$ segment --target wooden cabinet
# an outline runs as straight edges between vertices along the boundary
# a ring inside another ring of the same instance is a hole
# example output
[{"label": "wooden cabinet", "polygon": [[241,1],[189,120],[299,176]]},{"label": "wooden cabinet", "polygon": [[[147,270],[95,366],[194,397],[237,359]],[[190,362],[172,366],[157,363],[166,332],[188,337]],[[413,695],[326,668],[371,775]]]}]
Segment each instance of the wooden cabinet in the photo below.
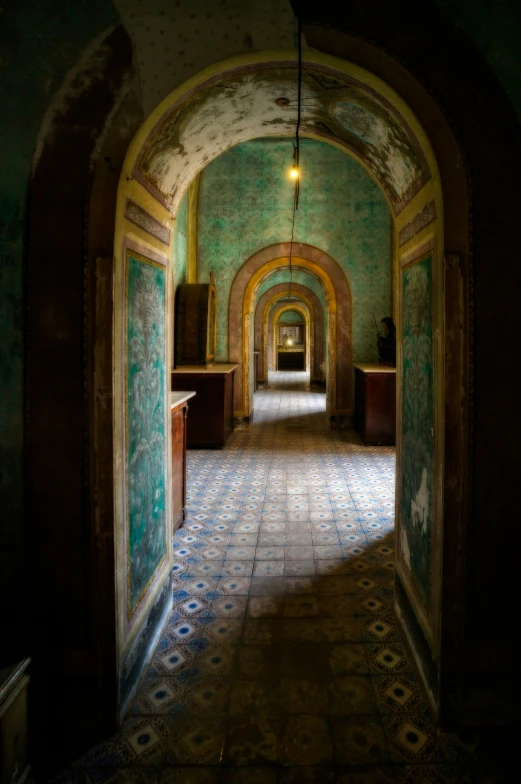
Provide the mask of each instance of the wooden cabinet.
[{"label": "wooden cabinet", "polygon": [[184,521],[186,513],[186,461],[188,400],[194,397],[195,392],[176,391],[171,393],[171,437],[172,459],[172,504],[173,534]]},{"label": "wooden cabinet", "polygon": [[171,380],[172,390],[176,391],[188,388],[196,391],[196,396],[191,403],[187,427],[187,448],[222,448],[233,430],[233,413],[234,381],[236,364],[216,364],[210,367],[180,367],[172,371]]},{"label": "wooden cabinet", "polygon": [[277,368],[279,371],[286,370],[301,371],[305,370],[305,350],[293,351],[284,350],[286,351],[277,351]]},{"label": "wooden cabinet", "polygon": [[354,427],[366,445],[394,445],[396,441],[396,369],[369,363],[355,363],[354,367],[355,371],[355,398]]}]

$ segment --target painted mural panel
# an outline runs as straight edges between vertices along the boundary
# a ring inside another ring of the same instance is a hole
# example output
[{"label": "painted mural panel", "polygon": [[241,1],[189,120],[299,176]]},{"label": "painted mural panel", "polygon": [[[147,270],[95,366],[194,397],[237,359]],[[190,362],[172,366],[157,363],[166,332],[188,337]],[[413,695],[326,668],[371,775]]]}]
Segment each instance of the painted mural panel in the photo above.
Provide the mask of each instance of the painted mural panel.
[{"label": "painted mural panel", "polygon": [[165,378],[166,356],[165,323],[165,268],[133,252],[127,252],[126,267],[126,299],[127,305],[126,344],[126,438],[127,460],[128,614],[132,614],[166,554],[166,428],[165,407],[166,393]]},{"label": "painted mural panel", "polygon": [[430,605],[431,547],[431,532],[433,513],[434,402],[433,328],[432,321],[433,307],[432,256],[410,264],[402,270],[402,325],[403,347],[402,374],[402,472],[400,545],[404,560],[410,570],[412,578],[426,607]]}]

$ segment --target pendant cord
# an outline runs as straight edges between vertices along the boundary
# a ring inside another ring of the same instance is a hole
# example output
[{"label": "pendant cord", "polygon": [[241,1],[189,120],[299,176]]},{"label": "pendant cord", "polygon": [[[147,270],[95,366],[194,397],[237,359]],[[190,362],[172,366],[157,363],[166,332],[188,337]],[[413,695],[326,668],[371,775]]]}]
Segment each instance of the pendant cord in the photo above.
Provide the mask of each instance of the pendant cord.
[{"label": "pendant cord", "polygon": [[295,140],[294,151],[293,156],[294,160],[294,164],[297,168],[298,175],[295,182],[295,188],[293,204],[292,224],[291,233],[289,257],[290,282],[289,289],[290,298],[292,294],[292,276],[293,274],[292,259],[295,222],[296,212],[298,208],[300,191],[300,170],[299,166],[300,158],[300,141],[299,137],[301,118],[301,98],[302,76],[302,54],[301,31],[301,23],[300,18],[297,18],[298,57],[297,110],[297,118]]}]

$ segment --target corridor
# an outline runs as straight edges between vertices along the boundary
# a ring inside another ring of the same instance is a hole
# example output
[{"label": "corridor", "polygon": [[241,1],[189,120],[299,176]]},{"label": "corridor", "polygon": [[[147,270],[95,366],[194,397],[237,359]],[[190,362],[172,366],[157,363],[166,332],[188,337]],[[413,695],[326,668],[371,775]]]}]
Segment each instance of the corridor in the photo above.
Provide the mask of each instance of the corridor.
[{"label": "corridor", "polygon": [[173,612],[119,735],[95,749],[59,780],[65,782],[173,782],[177,784],[346,782],[445,782],[465,779],[475,761],[475,744],[438,731],[430,720],[393,615],[394,448],[364,448],[355,433],[330,429],[325,413],[325,394],[312,388],[305,373],[271,373],[268,386],[256,394],[254,424],[236,430],[223,451],[193,451],[189,453],[187,523],[175,536]]}]

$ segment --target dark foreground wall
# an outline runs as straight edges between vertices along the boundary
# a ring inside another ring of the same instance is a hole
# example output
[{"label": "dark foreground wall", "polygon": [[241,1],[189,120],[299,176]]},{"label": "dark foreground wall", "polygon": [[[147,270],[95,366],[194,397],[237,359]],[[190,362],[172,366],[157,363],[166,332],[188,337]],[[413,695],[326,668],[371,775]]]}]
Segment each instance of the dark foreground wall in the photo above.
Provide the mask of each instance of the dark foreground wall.
[{"label": "dark foreground wall", "polygon": [[[509,721],[509,682],[513,667],[510,587],[515,568],[514,557],[517,526],[508,510],[515,509],[520,430],[516,387],[502,370],[510,366],[513,348],[504,336],[517,334],[517,296],[520,274],[516,216],[521,198],[521,152],[517,113],[521,114],[521,65],[513,47],[512,28],[519,29],[519,9],[513,2],[495,6],[479,2],[471,15],[469,4],[453,2],[422,3],[421,14],[417,3],[355,2],[341,10],[337,4],[293,1],[294,10],[302,16],[307,43],[320,50],[356,61],[383,78],[407,100],[430,135],[441,170],[446,212],[446,253],[464,262],[463,295],[467,302],[463,316],[463,393],[460,415],[453,404],[462,391],[446,377],[445,479],[448,497],[457,484],[461,490],[458,504],[446,500],[443,548],[442,630],[440,650],[433,654],[421,631],[402,585],[397,585],[397,605],[444,717],[474,723]],[[432,97],[446,118],[461,152],[458,166],[465,169],[470,191],[470,221],[465,220],[466,202],[456,196],[458,173],[450,169],[447,143],[432,119]],[[488,64],[467,36],[451,21],[451,13],[464,24],[485,52]],[[501,558],[491,557],[491,530],[501,530]],[[446,356],[459,349],[447,334]],[[450,281],[453,267],[446,265],[446,281]],[[466,435],[463,444],[459,438],[461,421]],[[427,97],[421,97],[421,84],[427,88]],[[455,313],[456,302],[446,304]],[[490,66],[496,67],[502,85]]]}]

